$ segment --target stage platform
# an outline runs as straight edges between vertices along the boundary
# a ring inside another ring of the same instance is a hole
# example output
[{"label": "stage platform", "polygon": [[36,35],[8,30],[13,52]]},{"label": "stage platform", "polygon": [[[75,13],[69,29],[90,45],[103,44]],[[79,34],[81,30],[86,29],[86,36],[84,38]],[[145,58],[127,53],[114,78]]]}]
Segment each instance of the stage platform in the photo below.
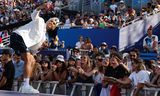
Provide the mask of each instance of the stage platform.
[{"label": "stage platform", "polygon": [[0,96],[67,96],[65,95],[58,95],[46,94],[40,93],[36,94],[28,93],[21,93],[12,91],[8,91],[0,90]]}]

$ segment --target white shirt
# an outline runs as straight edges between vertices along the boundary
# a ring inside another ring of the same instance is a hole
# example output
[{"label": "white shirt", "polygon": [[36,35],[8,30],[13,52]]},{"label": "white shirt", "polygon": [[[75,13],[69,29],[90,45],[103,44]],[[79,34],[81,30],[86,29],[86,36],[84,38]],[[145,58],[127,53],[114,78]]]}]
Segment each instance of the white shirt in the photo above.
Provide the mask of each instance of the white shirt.
[{"label": "white shirt", "polygon": [[83,42],[77,42],[76,45],[76,47],[81,48],[81,46],[85,43]]},{"label": "white shirt", "polygon": [[130,74],[129,79],[133,82],[134,86],[137,86],[138,83],[143,83],[151,81],[149,79],[149,74],[146,72],[148,71],[142,70],[137,73],[135,71]]},{"label": "white shirt", "polygon": [[23,26],[22,26],[14,31],[14,32],[18,34],[23,38],[25,45],[29,48],[33,50],[36,50],[41,47],[42,43],[46,40],[46,34],[45,36],[46,30],[46,25],[44,19],[39,16],[39,12],[41,11],[34,10],[32,14],[31,15],[32,21],[29,23]]},{"label": "white shirt", "polygon": [[114,11],[114,14],[117,7],[117,5],[115,4],[111,5],[110,4],[110,8]]},{"label": "white shirt", "polygon": [[[143,39],[143,46],[147,46],[146,45],[150,48],[152,49],[153,41],[153,37],[155,37],[155,41],[158,42],[158,36],[154,35],[152,35],[151,38],[147,36]],[[147,39],[148,39],[148,40],[147,41]]]},{"label": "white shirt", "polygon": [[64,26],[62,27],[65,29],[69,29],[71,26],[70,19],[67,19],[65,22]]}]

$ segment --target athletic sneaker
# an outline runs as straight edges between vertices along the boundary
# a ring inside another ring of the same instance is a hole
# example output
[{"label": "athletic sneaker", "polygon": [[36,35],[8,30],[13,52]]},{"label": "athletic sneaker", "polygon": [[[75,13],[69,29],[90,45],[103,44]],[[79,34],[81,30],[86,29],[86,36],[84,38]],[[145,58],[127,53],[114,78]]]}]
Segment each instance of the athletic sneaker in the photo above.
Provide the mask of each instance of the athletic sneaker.
[{"label": "athletic sneaker", "polygon": [[31,86],[29,85],[30,86],[26,86],[22,85],[20,92],[23,93],[39,93],[39,91],[35,89]]}]

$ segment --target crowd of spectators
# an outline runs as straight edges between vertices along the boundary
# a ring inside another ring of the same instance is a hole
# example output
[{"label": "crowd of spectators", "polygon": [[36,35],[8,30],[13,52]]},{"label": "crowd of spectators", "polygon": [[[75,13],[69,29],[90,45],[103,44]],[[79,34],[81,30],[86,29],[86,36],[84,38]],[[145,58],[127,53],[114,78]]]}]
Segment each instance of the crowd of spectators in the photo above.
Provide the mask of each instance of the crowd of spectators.
[{"label": "crowd of spectators", "polygon": [[[94,92],[95,96],[104,96],[104,94],[111,94],[108,96],[122,96],[120,95],[121,91],[121,88],[134,89],[134,95],[132,96],[137,96],[137,94],[141,94],[141,96],[144,96],[142,89],[146,87],[151,88],[149,87],[160,88],[160,83],[159,85],[160,79],[159,80],[160,73],[159,75],[160,69],[160,58],[158,57],[154,60],[144,60],[140,57],[140,53],[138,49],[133,49],[127,53],[123,53],[119,52],[116,46],[111,46],[113,47],[109,48],[107,43],[102,41],[101,45],[97,46],[93,46],[92,42],[91,41],[88,37],[83,40],[84,36],[80,36],[79,41],[75,42],[75,49],[74,47],[71,53],[70,51],[70,55],[69,59],[63,58],[65,57],[61,54],[60,54],[55,57],[47,55],[35,54],[35,58],[36,62],[31,79],[33,81],[39,81],[37,80],[46,81],[59,81],[59,82],[58,86],[63,88],[63,84],[67,84],[68,88],[71,88],[73,83],[77,82],[86,83],[92,83],[96,86],[93,88],[95,88]],[[13,55],[12,59],[11,59],[15,68],[15,71],[14,80],[22,81],[23,75],[23,71],[24,63],[22,59],[21,58],[20,54],[17,53]],[[152,31],[152,27],[151,26],[148,30],[148,31]],[[2,59],[0,59],[3,60],[3,53],[2,55]],[[152,92],[150,93],[146,93],[148,94],[152,94]],[[3,61],[2,61],[2,65],[3,65]],[[81,96],[81,94],[78,95]],[[108,90],[110,91],[105,91]]]},{"label": "crowd of spectators", "polygon": [[15,23],[22,21],[24,21],[30,18],[30,16],[31,12],[36,5],[34,3],[30,3],[32,2],[28,0],[19,1],[21,0],[18,1],[18,0],[7,2],[6,0],[2,0],[1,2],[0,0],[0,8],[1,6],[0,11],[0,26],[3,26]]},{"label": "crowd of spectators", "polygon": [[[63,55],[60,54],[55,57],[46,55],[36,54],[35,57],[36,62],[31,79],[31,80],[36,81],[40,80],[43,81],[59,81],[59,85],[57,86],[63,86],[63,84],[67,84],[68,87],[71,88],[73,83],[77,82],[86,83],[94,83],[95,87],[94,88],[95,96],[105,96],[101,94],[106,94],[104,91],[105,90],[101,91],[103,89],[108,90],[106,89],[111,89],[109,93],[106,93],[111,95],[108,96],[120,96],[121,88],[125,88],[130,89],[134,88],[135,90],[135,95],[132,96],[137,96],[137,94],[140,94],[145,95],[140,91],[145,87],[149,87],[160,88],[159,80],[160,62],[160,57],[156,60],[143,61],[140,57],[140,54],[138,49],[134,49],[128,52],[123,54],[119,52],[115,45],[108,49],[108,45],[104,42],[102,42],[102,44],[96,47],[94,46],[92,50],[90,49],[87,51],[82,51],[83,49],[81,46],[80,48],[76,47],[74,48],[71,53],[69,59],[65,59]],[[13,55],[12,60],[16,70],[15,69],[15,74],[14,79],[20,81],[22,80],[23,76],[23,69],[24,63],[19,54],[18,55],[17,53]],[[80,93],[79,96],[81,96]]]},{"label": "crowd of spectators", "polygon": [[0,27],[7,25],[13,24],[18,22],[25,21],[29,20],[31,17],[30,15],[35,8],[44,2],[48,2],[48,7],[47,5],[48,9],[47,7],[48,10],[43,10],[41,14],[43,15],[44,14],[54,14],[53,10],[54,11],[60,10],[61,7],[67,5],[67,2],[64,0],[54,0],[50,1],[46,0],[42,1],[42,0],[14,0],[1,0],[0,3]]},{"label": "crowd of spectators", "polygon": [[[103,9],[100,14],[96,15],[96,14],[92,12],[82,13],[77,13],[79,14],[72,16],[74,15],[62,14],[65,16],[60,16],[60,21],[62,22],[61,24],[63,28],[80,27],[86,28],[88,29],[93,28],[97,28],[116,27],[121,27],[125,25],[126,23],[131,21],[137,18],[137,16],[145,16],[153,12],[155,13],[159,11],[160,9],[159,2],[149,3],[148,3],[147,7],[143,7],[141,11],[140,12],[136,12],[131,6],[127,6],[127,4],[122,0],[118,1],[120,2],[114,2],[116,1],[112,0],[112,2],[106,2],[108,1],[103,2]],[[17,23],[15,22],[25,21],[29,19],[30,19],[30,15],[33,10],[37,6],[42,3],[40,1],[26,0],[20,1],[22,0],[9,1],[5,0],[7,1],[0,1],[0,25],[1,27],[7,25]],[[40,13],[43,15],[44,15],[45,19],[48,19],[53,16],[58,16],[59,12],[61,12],[61,8],[66,5],[69,4],[71,4],[68,6],[72,6],[72,1],[68,0],[69,1],[63,0],[53,0],[47,1],[47,0],[45,1],[48,2],[48,10],[44,10]],[[47,14],[53,14],[51,15],[45,15]]]},{"label": "crowd of spectators", "polygon": [[[120,96],[120,88],[126,88],[130,89],[134,88],[134,95],[132,96],[137,96],[137,94],[141,94],[144,96],[143,92],[141,92],[142,88],[149,87],[160,88],[160,56],[156,60],[144,61],[140,58],[139,51],[138,49],[134,49],[129,52],[122,55],[114,45],[109,49],[107,42],[102,42],[102,44],[98,46],[93,46],[92,42],[88,37],[83,40],[83,36],[79,36],[79,41],[75,42],[75,47],[70,54],[70,58],[66,60],[63,55],[59,54],[55,59],[51,56],[43,56],[39,54],[35,54],[36,63],[33,70],[32,79],[34,81],[40,80],[45,81],[59,81],[59,86],[63,85],[64,83],[69,85],[69,87],[72,87],[72,83],[76,82],[87,83],[94,83],[95,87],[95,96],[105,96],[102,94],[110,94],[110,96]],[[115,25],[122,26],[123,22],[128,22],[135,19],[136,14],[135,10],[130,7],[126,7],[125,2],[121,0],[117,5],[113,2],[105,11],[97,16],[93,15],[92,16],[88,15],[81,16],[81,14],[77,14],[74,18],[71,18],[67,15],[64,16],[65,20],[62,24],[64,28],[69,28],[75,26],[83,26],[83,28],[98,28],[115,27]],[[25,20],[30,18],[30,11],[36,7],[35,1],[34,3],[28,0],[18,0],[12,7],[14,8],[10,8],[10,6],[2,7],[7,9],[1,9],[0,13],[1,21],[2,26]],[[12,61],[15,69],[15,73],[14,78],[16,80],[21,81],[23,77],[23,71],[24,63],[19,53],[14,54],[12,58],[10,53],[3,53],[1,59],[2,66],[1,69],[5,68],[4,67],[5,59],[6,54]],[[160,44],[158,46],[158,40],[157,36],[152,36],[152,27],[150,27],[147,32],[149,36],[144,39],[144,43],[143,45],[146,51],[153,51],[160,54],[159,48]],[[150,49],[146,43],[149,39],[152,45]],[[64,42],[61,42],[61,44],[55,47],[64,48]],[[105,92],[101,89],[111,89],[110,92]],[[55,6],[54,10],[58,11],[59,6]],[[50,44],[51,47],[54,48],[56,44]],[[153,7],[157,10],[159,10],[158,7]],[[55,0],[55,3],[60,1]],[[4,70],[2,70],[2,72],[7,72]],[[14,15],[8,15],[12,13]],[[149,11],[153,9],[152,7]],[[1,6],[3,6],[3,1],[2,4]],[[143,11],[144,13],[147,11]]]},{"label": "crowd of spectators", "polygon": [[[107,1],[103,2],[103,8],[102,12],[97,15],[90,13],[78,13],[75,15],[63,14],[63,16],[59,18],[61,23],[59,27],[64,29],[73,28],[84,28],[88,29],[97,28],[110,28],[126,26],[128,23],[126,22],[129,22],[137,18],[137,16],[147,16],[147,14],[154,13],[158,12],[160,9],[159,2],[155,0],[152,1],[152,3],[148,3],[147,6],[142,8],[142,11],[138,12],[131,7],[126,5],[126,3],[122,0],[116,2],[113,0],[111,1],[113,2],[109,2]],[[20,1],[22,0],[9,1],[5,0],[7,1],[0,1],[0,27],[1,27],[12,24],[17,24],[22,21],[26,21],[30,19],[30,15],[31,13],[36,7],[42,3],[40,0],[36,1],[30,0],[26,0]],[[64,6],[71,3],[73,1],[67,0],[53,0],[47,1],[47,0],[45,1],[48,2],[48,6],[47,10],[42,10],[41,12],[42,18],[43,16],[45,20],[47,20],[51,17],[56,16],[57,13],[60,12],[62,6]],[[63,41],[58,42],[58,38],[54,39],[53,43],[49,44],[50,47],[55,49],[59,48],[63,48],[66,46],[63,46],[65,42]],[[2,35],[1,38],[3,38]],[[5,27],[8,28],[10,27]]]}]

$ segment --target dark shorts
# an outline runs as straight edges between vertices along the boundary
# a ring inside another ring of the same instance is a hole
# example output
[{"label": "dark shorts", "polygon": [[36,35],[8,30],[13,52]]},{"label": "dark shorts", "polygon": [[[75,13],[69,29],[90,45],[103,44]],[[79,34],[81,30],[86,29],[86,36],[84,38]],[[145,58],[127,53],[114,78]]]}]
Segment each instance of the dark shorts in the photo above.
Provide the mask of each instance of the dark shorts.
[{"label": "dark shorts", "polygon": [[28,52],[28,49],[24,42],[23,38],[19,35],[15,33],[12,33],[10,37],[10,46],[15,52],[16,54],[16,52],[19,53],[24,53]]}]

